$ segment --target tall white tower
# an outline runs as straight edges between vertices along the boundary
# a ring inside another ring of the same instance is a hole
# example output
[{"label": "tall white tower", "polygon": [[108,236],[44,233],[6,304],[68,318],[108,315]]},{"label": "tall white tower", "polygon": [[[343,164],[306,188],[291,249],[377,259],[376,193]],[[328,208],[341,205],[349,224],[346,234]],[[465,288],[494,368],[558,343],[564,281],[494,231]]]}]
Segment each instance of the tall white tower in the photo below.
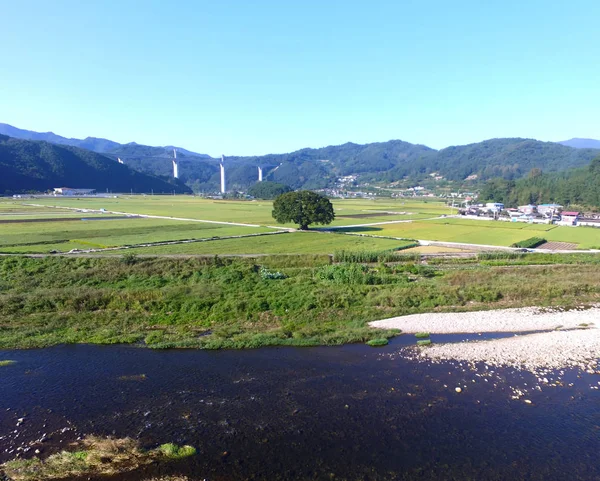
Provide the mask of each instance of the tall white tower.
[{"label": "tall white tower", "polygon": [[173,177],[177,179],[178,177],[178,165],[176,153],[176,149],[173,149],[173,153],[174,157],[172,162],[173,164]]},{"label": "tall white tower", "polygon": [[263,181],[263,171],[262,167],[259,166],[258,169],[258,181],[261,182]]},{"label": "tall white tower", "polygon": [[220,166],[221,186],[221,192],[223,195],[226,191],[226,181],[225,176],[224,159],[224,155],[222,155],[221,160]]}]

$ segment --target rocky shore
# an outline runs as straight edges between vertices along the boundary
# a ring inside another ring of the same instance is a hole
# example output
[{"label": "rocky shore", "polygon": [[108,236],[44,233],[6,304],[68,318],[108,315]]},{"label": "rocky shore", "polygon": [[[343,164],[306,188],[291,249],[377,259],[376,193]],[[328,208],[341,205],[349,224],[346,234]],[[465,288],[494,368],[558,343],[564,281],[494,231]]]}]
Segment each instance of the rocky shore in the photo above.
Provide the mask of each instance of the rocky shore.
[{"label": "rocky shore", "polygon": [[[507,338],[467,342],[436,344],[423,348],[413,348],[406,355],[423,359],[442,360],[454,360],[475,363],[481,362],[495,366],[508,366],[535,371],[542,369],[557,369],[571,367],[576,367],[591,373],[597,372],[600,353],[600,330],[595,324],[600,318],[600,306],[567,310],[562,309],[526,308],[459,313],[441,313],[410,315],[372,322],[370,326],[382,328],[398,328],[407,333],[426,332],[433,333],[462,333],[515,332],[515,336]],[[518,332],[545,331],[520,335]]]}]

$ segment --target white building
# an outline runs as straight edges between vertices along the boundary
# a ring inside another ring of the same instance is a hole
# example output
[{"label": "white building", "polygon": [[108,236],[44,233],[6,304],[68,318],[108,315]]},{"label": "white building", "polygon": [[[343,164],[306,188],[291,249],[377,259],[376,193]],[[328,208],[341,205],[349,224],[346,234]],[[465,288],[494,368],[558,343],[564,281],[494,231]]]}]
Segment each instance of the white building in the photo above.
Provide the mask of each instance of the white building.
[{"label": "white building", "polygon": [[502,203],[486,203],[486,206],[485,206],[488,211],[495,212],[501,212],[504,208],[504,204]]}]

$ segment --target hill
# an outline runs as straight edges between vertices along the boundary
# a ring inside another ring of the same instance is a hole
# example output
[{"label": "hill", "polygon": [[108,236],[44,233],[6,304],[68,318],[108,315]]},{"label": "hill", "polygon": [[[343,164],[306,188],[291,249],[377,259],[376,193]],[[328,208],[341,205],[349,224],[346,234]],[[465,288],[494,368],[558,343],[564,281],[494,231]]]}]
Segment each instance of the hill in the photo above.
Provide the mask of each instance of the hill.
[{"label": "hill", "polygon": [[0,135],[0,170],[3,174],[0,178],[0,194],[8,194],[32,191],[43,191],[57,187],[93,188],[101,192],[107,191],[116,192],[143,192],[168,193],[172,192],[185,193],[191,190],[181,182],[170,179],[163,179],[138,172],[103,155],[91,151],[70,146],[58,145],[43,141],[22,140]]},{"label": "hill", "polygon": [[577,138],[573,138],[565,141],[558,142],[559,144],[575,148],[587,148],[600,149],[600,140],[590,139]]},{"label": "hill", "polygon": [[600,154],[588,166],[563,172],[547,173],[534,173],[526,178],[510,181],[500,178],[492,179],[486,183],[481,192],[481,199],[502,202],[507,206],[516,207],[517,205],[546,203],[555,202],[564,206],[572,206],[597,211],[600,207]]},{"label": "hill", "polygon": [[[479,182],[498,176],[508,180],[524,177],[533,169],[541,169],[545,172],[558,172],[587,165],[600,150],[520,138],[501,138],[460,146],[453,146],[438,151],[427,146],[396,140],[361,145],[353,143],[317,148],[305,148],[294,152],[259,156],[231,156],[226,159],[227,185],[230,190],[246,190],[257,181],[257,166],[263,167],[263,179],[299,188],[316,189],[334,186],[339,177],[358,173],[359,183],[374,182],[391,182],[407,178],[411,182],[419,182],[435,172],[448,180],[462,182],[469,178]],[[51,133],[39,133],[18,129],[6,124],[0,124],[0,132],[11,132],[20,136],[62,144],[73,145],[101,153],[114,160],[121,158],[128,167],[150,175],[170,177],[172,173],[173,146],[153,147],[135,143],[121,144],[108,140],[91,137],[81,140],[64,138]],[[219,160],[178,147],[178,154],[180,179],[195,191],[216,192],[219,187]],[[574,142],[578,146],[595,145],[591,140],[586,144]]]},{"label": "hill", "polygon": [[116,153],[124,149],[127,152],[132,149],[135,153],[136,147],[146,147],[159,150],[165,153],[170,152],[171,157],[174,148],[188,156],[195,156],[205,158],[211,158],[208,155],[195,153],[182,148],[170,146],[162,147],[151,147],[140,145],[135,143],[123,144],[106,139],[93,137],[87,137],[83,139],[68,138],[57,135],[52,132],[42,133],[28,130],[20,129],[8,124],[0,123],[0,134],[19,139],[44,141],[56,144],[73,146],[93,151],[99,153]]}]

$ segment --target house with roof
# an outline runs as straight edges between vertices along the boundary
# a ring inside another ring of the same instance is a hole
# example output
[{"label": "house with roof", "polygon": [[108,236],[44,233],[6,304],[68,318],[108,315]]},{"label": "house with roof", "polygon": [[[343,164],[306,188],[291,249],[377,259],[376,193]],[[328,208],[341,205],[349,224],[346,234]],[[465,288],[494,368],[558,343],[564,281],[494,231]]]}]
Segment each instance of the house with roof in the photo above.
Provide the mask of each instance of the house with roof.
[{"label": "house with roof", "polygon": [[562,212],[560,221],[556,223],[562,225],[567,225],[572,226],[577,225],[577,223],[580,213],[578,212],[573,212],[570,211],[566,212]]}]

